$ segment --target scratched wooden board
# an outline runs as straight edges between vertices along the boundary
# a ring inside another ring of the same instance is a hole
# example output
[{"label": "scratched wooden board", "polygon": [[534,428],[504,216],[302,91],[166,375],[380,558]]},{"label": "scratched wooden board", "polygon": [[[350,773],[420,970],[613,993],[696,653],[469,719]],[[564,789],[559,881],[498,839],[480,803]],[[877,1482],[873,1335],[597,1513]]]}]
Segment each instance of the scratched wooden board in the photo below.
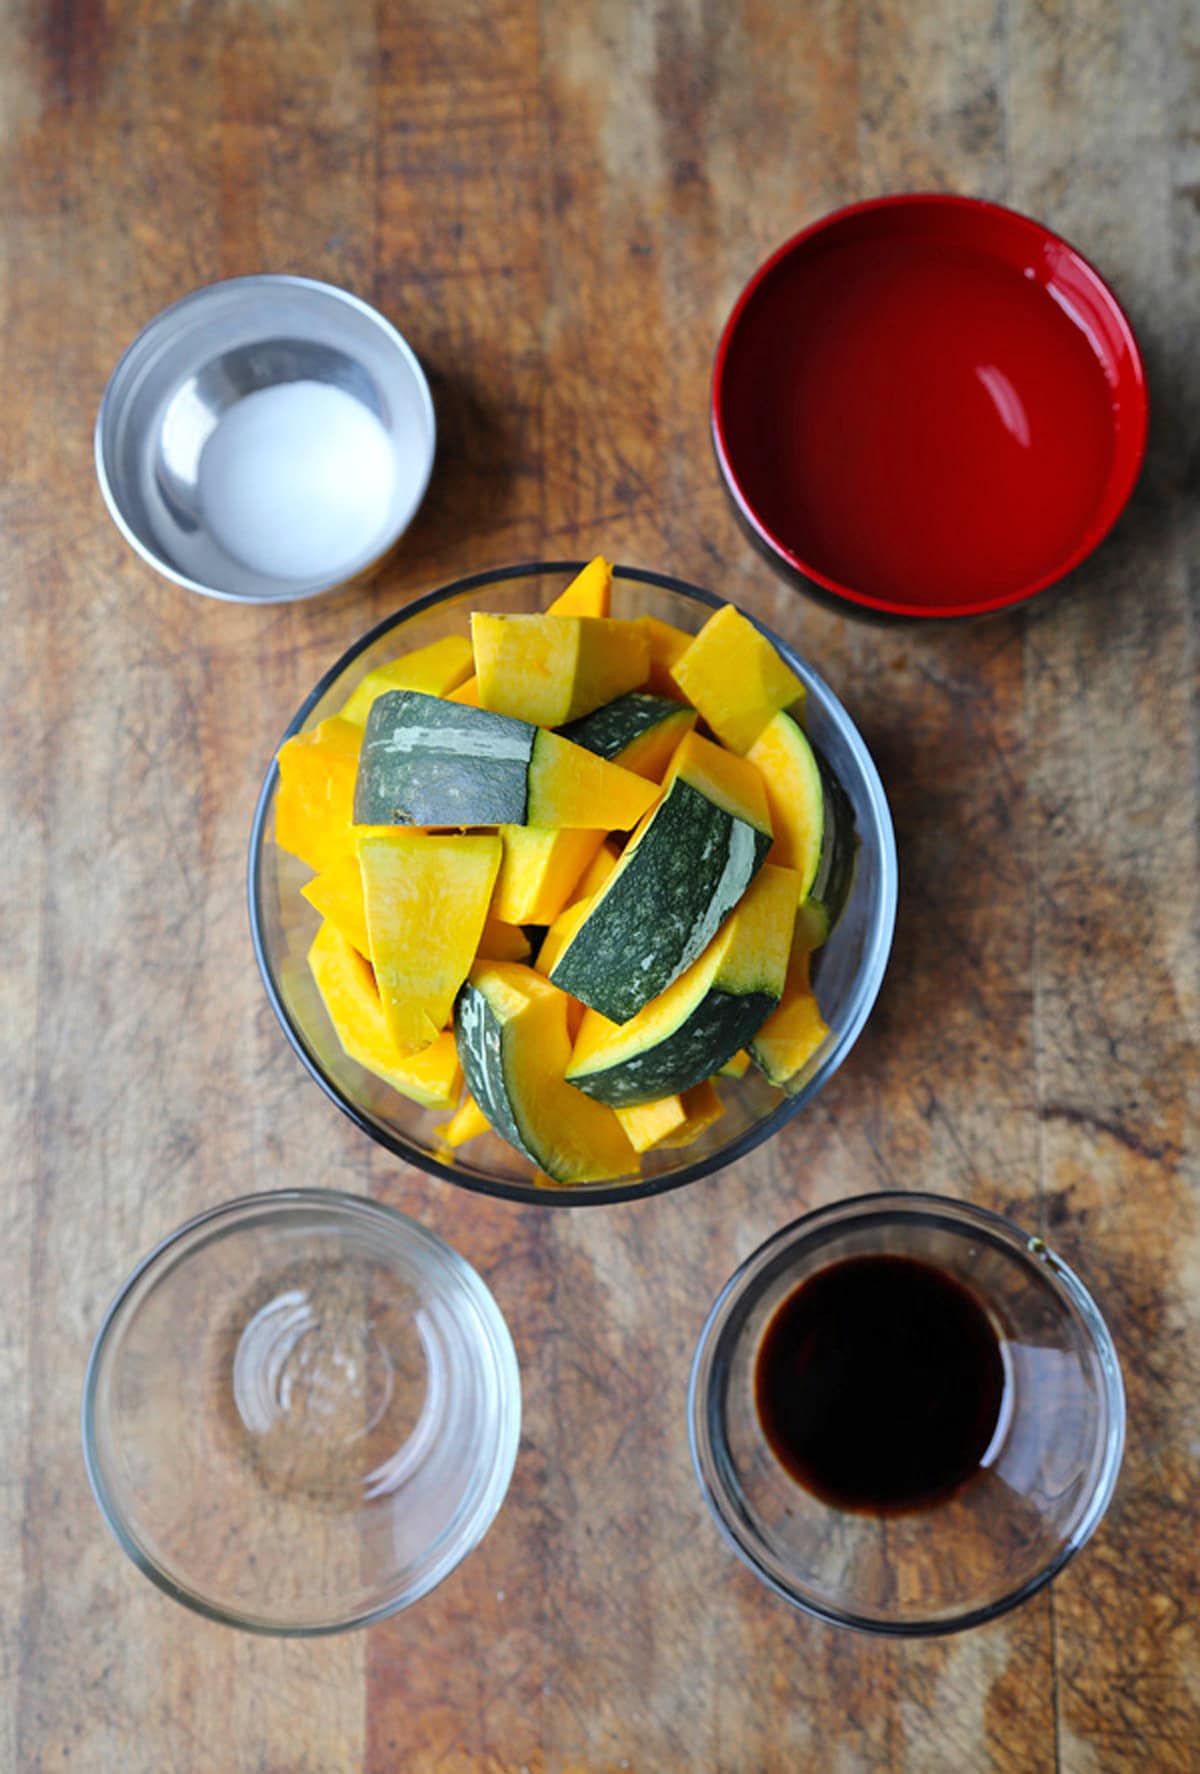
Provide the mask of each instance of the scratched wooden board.
[{"label": "scratched wooden board", "polygon": [[[796,1769],[1188,1769],[1200,1752],[1197,1141],[1196,534],[1186,492],[1199,441],[1200,367],[1192,343],[1200,267],[1196,19],[1182,0],[774,6],[509,1],[379,7],[361,0],[103,8],[9,4],[0,27],[0,327],[5,841],[0,850],[2,1106],[10,1175],[0,1240],[2,1768],[433,1774]],[[354,635],[415,592],[486,564],[600,550],[722,589],[776,624],[819,664],[860,721],[889,786],[900,839],[903,895],[894,962],[877,1012],[845,1070],[784,1135],[724,1176],[660,1201],[552,1216],[460,1195],[382,1157],[309,1084],[266,1008],[249,954],[241,887],[250,806],[272,745],[312,680]],[[416,1611],[370,1633],[306,1645],[256,1641],[194,1619],[144,1584],[102,1532],[78,1459],[77,1400],[89,1337],[133,1258],[190,1213],[244,1190],[303,1180],[366,1191],[422,1216],[482,1269],[514,1328],[526,1389],[523,1445],[509,1501],[480,1551]],[[1130,1448],[1115,1506],[1093,1545],[1050,1592],[991,1628],[941,1643],[897,1644],[845,1635],[789,1614],[727,1556],[698,1501],[682,1411],[690,1352],[712,1294],[762,1236],[806,1207],[884,1185],[937,1188],[1008,1211],[1051,1238],[1097,1288],[1121,1346],[1130,1398]],[[930,631],[846,622],[780,587],[740,535],[716,482],[705,411],[713,342],[742,280],[790,230],[853,197],[914,186],[973,191],[1041,214],[1114,278],[1147,347],[1156,418],[1146,476],[1114,537],[1060,597],[979,625]],[[202,281],[264,268],[328,277],[378,301],[428,364],[440,418],[439,472],[403,553],[373,590],[261,613],[190,599],[141,567],[106,520],[91,476],[90,425],[110,363],[155,309]]]}]

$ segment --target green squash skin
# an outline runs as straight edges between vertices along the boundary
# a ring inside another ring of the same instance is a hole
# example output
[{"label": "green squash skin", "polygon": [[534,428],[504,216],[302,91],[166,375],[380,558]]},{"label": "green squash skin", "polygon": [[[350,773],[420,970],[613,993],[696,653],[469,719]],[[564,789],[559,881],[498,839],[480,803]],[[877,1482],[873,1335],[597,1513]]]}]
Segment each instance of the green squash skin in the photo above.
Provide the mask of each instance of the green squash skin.
[{"label": "green squash skin", "polygon": [[552,983],[617,1023],[628,1021],[651,999],[659,995],[699,956],[760,869],[772,844],[771,836],[720,808],[681,777],[676,777],[624,865],[619,865],[550,974]]},{"label": "green squash skin", "polygon": [[560,736],[609,761],[619,762],[621,753],[634,741],[666,719],[690,712],[685,704],[645,692],[631,692],[617,698],[588,714],[557,729]]},{"label": "green squash skin", "polygon": [[629,1107],[690,1089],[719,1070],[739,1048],[746,1046],[779,1002],[776,994],[759,991],[735,995],[711,986],[694,1010],[675,1031],[653,1047],[601,1071],[576,1076],[568,1072],[569,1083],[596,1099],[616,1107]]},{"label": "green squash skin", "polygon": [[496,1131],[536,1167],[541,1162],[526,1144],[515,1117],[506,1082],[504,1058],[504,1026],[483,993],[468,980],[460,990],[455,1009],[454,1022],[456,1046],[467,1086],[476,1103]]},{"label": "green squash skin", "polygon": [[355,790],[354,823],[368,825],[460,826],[526,823],[529,767],[539,729],[531,724],[414,691],[399,690],[383,693],[372,706],[365,730]]},{"label": "green squash skin", "polygon": [[821,907],[827,922],[827,935],[831,933],[849,898],[857,859],[859,842],[851,803],[824,757],[812,747],[820,775],[824,802],[821,845],[815,875],[807,898],[809,902]]}]

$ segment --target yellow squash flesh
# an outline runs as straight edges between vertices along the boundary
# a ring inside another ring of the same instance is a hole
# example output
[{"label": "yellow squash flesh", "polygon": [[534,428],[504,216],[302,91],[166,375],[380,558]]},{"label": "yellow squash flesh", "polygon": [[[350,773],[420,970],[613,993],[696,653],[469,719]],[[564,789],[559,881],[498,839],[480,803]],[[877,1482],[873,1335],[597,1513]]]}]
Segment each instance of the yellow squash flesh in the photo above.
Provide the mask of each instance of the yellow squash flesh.
[{"label": "yellow squash flesh", "polygon": [[470,1140],[490,1130],[490,1124],[468,1091],[459,1107],[449,1121],[438,1125],[434,1132],[453,1150]]},{"label": "yellow squash flesh", "polygon": [[689,732],[676,749],[664,778],[664,792],[676,776],[680,776],[725,811],[767,833],[773,830],[766,792],[760,773],[748,760],[734,755],[693,732]]},{"label": "yellow squash flesh", "polygon": [[476,612],[471,615],[471,633],[481,704],[487,710],[553,728],[587,714],[641,684],[647,675],[649,660],[646,639],[636,622],[601,617],[525,614],[507,616]]},{"label": "yellow squash flesh", "polygon": [[603,556],[597,556],[587,564],[561,594],[548,605],[546,613],[558,616],[588,616],[605,617],[609,615],[611,597],[612,565]]},{"label": "yellow squash flesh", "polygon": [[660,788],[616,764],[599,757],[545,729],[538,734],[528,772],[528,825],[553,826],[628,832],[659,798]]},{"label": "yellow squash flesh", "polygon": [[304,862],[319,874],[350,846],[355,782],[363,732],[353,724],[336,716],[327,718],[312,732],[294,736],[285,742],[278,755],[280,782],[275,811],[276,841],[280,847]]},{"label": "yellow squash flesh", "polygon": [[342,718],[363,729],[376,697],[387,691],[399,689],[419,690],[432,695],[444,695],[460,686],[473,673],[473,657],[470,641],[464,635],[449,635],[372,670],[360,682],[340,712]]},{"label": "yellow squash flesh", "polygon": [[452,1032],[446,1031],[416,1056],[402,1056],[391,1036],[371,968],[356,948],[328,920],[319,928],[308,953],[309,966],[338,1038],[348,1056],[410,1099],[428,1108],[447,1109],[456,1101],[461,1085],[461,1072]]},{"label": "yellow squash flesh", "polygon": [[711,1082],[705,1080],[682,1093],[680,1100],[684,1111],[683,1123],[668,1134],[660,1143],[666,1148],[676,1148],[689,1144],[724,1114],[724,1106]]},{"label": "yellow squash flesh", "polygon": [[694,637],[689,633],[656,617],[642,616],[635,619],[646,635],[649,651],[649,668],[645,687],[655,693],[667,696],[679,695],[679,688],[672,674],[674,664],[692,643]]},{"label": "yellow squash flesh", "polygon": [[369,830],[358,842],[371,959],[389,1029],[400,1052],[414,1053],[435,1040],[450,1018],[456,994],[473,962],[484,927],[502,852],[501,838],[493,834],[434,835],[404,828]]},{"label": "yellow squash flesh", "polygon": [[752,622],[731,605],[725,605],[712,616],[671,668],[676,686],[697,709],[719,739],[735,753],[744,754],[777,711],[804,701],[804,685]]},{"label": "yellow squash flesh", "polygon": [[510,924],[550,924],[567,903],[581,876],[605,842],[604,830],[503,825],[498,828],[505,849],[493,894],[491,915]]}]

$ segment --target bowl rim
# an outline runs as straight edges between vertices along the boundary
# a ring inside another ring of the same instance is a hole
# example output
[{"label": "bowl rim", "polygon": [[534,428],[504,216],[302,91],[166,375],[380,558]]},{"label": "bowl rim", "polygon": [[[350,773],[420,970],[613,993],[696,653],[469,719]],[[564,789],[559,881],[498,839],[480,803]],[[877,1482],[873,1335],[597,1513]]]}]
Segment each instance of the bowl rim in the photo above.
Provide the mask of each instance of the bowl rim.
[{"label": "bowl rim", "polygon": [[[436,411],[426,374],[416,352],[399,330],[377,307],[350,291],[325,281],[296,274],[263,272],[219,279],[185,293],[152,315],[121,352],[106,381],[93,427],[93,460],[98,483],[109,516],[127,544],[154,572],[180,587],[218,601],[264,607],[303,601],[342,588],[365,576],[382,561],[410,527],[428,491],[437,451]],[[107,434],[120,380],[127,365],[148,339],[189,308],[200,307],[220,292],[265,285],[298,289],[323,296],[354,309],[372,322],[395,348],[411,374],[428,427],[428,449],[409,509],[386,541],[344,575],[268,595],[250,596],[206,584],[176,569],[131,527],[108,472]]]},{"label": "bowl rim", "polygon": [[[1126,1404],[1120,1363],[1110,1330],[1091,1292],[1075,1272],[1039,1235],[1027,1233],[1005,1216],[971,1202],[932,1192],[891,1190],[840,1199],[801,1216],[773,1232],[737,1266],[712,1303],[697,1341],[689,1377],[687,1412],[692,1463],[705,1502],[724,1542],[764,1585],[792,1607],[831,1624],[879,1636],[903,1638],[941,1637],[985,1624],[1018,1606],[1052,1581],[1092,1537],[1112,1499],[1121,1466],[1125,1440]],[[716,1352],[722,1335],[735,1310],[777,1260],[793,1254],[816,1238],[818,1244],[843,1225],[932,1219],[951,1224],[959,1234],[983,1234],[1038,1271],[1083,1322],[1104,1377],[1107,1425],[1101,1466],[1081,1517],[1060,1550],[1034,1575],[996,1600],[937,1620],[892,1621],[837,1608],[807,1592],[801,1580],[782,1583],[757,1555],[754,1536],[738,1529],[718,1477],[721,1471],[708,1432]]]},{"label": "bowl rim", "polygon": [[[380,638],[410,619],[454,598],[500,582],[545,574],[574,575],[587,563],[578,560],[525,562],[468,575],[426,594],[377,623],[336,660],[301,704],[275,749],[258,796],[250,832],[247,876],[249,921],[255,957],[268,1000],[295,1053],[328,1097],[367,1135],[402,1160],[438,1178],[483,1194],[529,1205],[554,1207],[603,1206],[659,1195],[714,1174],[739,1161],[788,1122],[838,1070],[859,1037],[881,988],[894,936],[898,893],[898,865],[894,828],[884,786],[868,748],[847,710],[817,671],[765,623],[743,612],[809,684],[815,685],[844,724],[843,731],[866,782],[878,833],[881,911],[861,965],[847,1023],[825,1061],[799,1093],[783,1096],[771,1114],[745,1131],[720,1152],[719,1160],[695,1160],[663,1175],[611,1183],[548,1187],[486,1178],[456,1169],[375,1124],[325,1073],[288,1011],[268,961],[258,886],[258,861],[267,838],[267,814],[278,776],[278,747],[301,730],[311,711],[345,670]],[[715,611],[729,601],[674,576],[617,564],[613,577],[681,594]]]},{"label": "bowl rim", "polygon": [[[1102,543],[1124,511],[1144,465],[1149,427],[1149,400],[1145,364],[1132,323],[1111,286],[1091,261],[1067,240],[1030,215],[987,199],[951,192],[904,191],[853,202],[821,216],[786,239],[755,270],[739,292],[718,340],[710,386],[710,430],[719,472],[738,513],[773,563],[819,588],[842,613],[949,622],[996,613],[1023,604],[1066,577]],[[911,211],[922,207],[990,214],[1020,226],[1069,257],[1092,280],[1112,316],[1129,356],[1136,396],[1133,446],[1125,475],[1099,503],[1074,546],[1060,562],[1024,586],[1000,595],[933,609],[856,590],[806,561],[760,518],[742,485],[729,456],[724,416],[724,390],[727,361],[733,338],[747,307],[777,266],[820,234],[852,218],[873,212]]]},{"label": "bowl rim", "polygon": [[[160,1239],[133,1267],[110,1301],[94,1337],[84,1376],[80,1414],[83,1459],[89,1483],[104,1523],[130,1561],[166,1595],[209,1620],[263,1636],[282,1638],[323,1638],[378,1623],[412,1606],[439,1585],[481,1543],[506,1498],[518,1453],[522,1415],[520,1370],[510,1328],[490,1288],[476,1269],[440,1235],[402,1211],[366,1197],[324,1187],[293,1187],[238,1196],[197,1213]],[[98,1450],[97,1413],[99,1377],[112,1333],[144,1279],[174,1253],[183,1260],[202,1234],[223,1222],[253,1221],[256,1215],[274,1217],[305,1209],[372,1222],[391,1238],[401,1236],[423,1247],[460,1282],[480,1318],[500,1393],[499,1423],[491,1468],[459,1533],[421,1579],[392,1599],[357,1613],[312,1624],[282,1623],[269,1616],[220,1605],[171,1574],[143,1545],[128,1515],[116,1503]]]}]

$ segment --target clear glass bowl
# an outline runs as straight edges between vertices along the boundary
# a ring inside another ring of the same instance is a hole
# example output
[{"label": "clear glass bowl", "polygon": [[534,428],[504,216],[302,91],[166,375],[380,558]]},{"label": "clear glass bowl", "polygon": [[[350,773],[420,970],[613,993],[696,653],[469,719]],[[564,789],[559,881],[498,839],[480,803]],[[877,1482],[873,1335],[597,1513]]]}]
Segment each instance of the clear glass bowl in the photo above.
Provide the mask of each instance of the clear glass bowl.
[{"label": "clear glass bowl", "polygon": [[[984,1623],[1026,1599],[1054,1577],[1091,1536],[1109,1503],[1120,1465],[1124,1438],[1124,1392],[1115,1348],[1097,1307],[1077,1276],[1038,1239],[983,1209],[924,1194],[887,1194],[853,1199],[810,1214],[774,1235],[742,1264],[717,1299],[701,1334],[690,1377],[689,1422],[693,1460],[706,1499],[726,1541],[765,1584],[794,1606],[836,1624],[905,1637],[945,1633]],[[822,1501],[788,1474],[768,1445],[754,1405],[754,1376],[759,1347],[776,1309],[803,1281],[844,1258],[887,1254],[919,1258],[951,1274],[983,1305],[999,1338],[1006,1379],[999,1420],[981,1469],[945,1500],[904,1514],[854,1513]]]},{"label": "clear glass bowl", "polygon": [[[271,762],[254,816],[249,859],[250,920],[256,956],[270,1001],[293,1047],[316,1081],[355,1123],[398,1157],[450,1182],[514,1200],[563,1205],[600,1204],[664,1191],[697,1180],[743,1156],[803,1108],[844,1061],[867,1019],[882,982],[893,936],[897,891],[896,851],[891,816],[877,770],[850,716],[818,674],[778,635],[763,629],[807,687],[807,728],[840,779],[854,810],[860,846],[851,895],[832,937],[814,958],[813,982],[829,1033],[800,1076],[795,1094],[783,1096],[751,1067],[741,1080],[721,1080],[725,1114],[691,1146],[646,1153],[639,1174],[613,1183],[563,1187],[536,1183],[530,1166],[495,1134],[482,1135],[454,1153],[438,1140],[435,1130],[446,1114],[412,1104],[343,1054],[305,960],[319,918],[299,891],[311,872],[276,846],[273,835],[279,769]],[[379,664],[450,633],[466,633],[472,608],[508,613],[543,610],[583,563],[558,561],[507,568],[463,579],[404,608],[360,639],[331,667],[299,709],[283,737],[311,729],[340,709],[360,679]],[[612,608],[614,616],[653,615],[690,632],[696,632],[724,600],[683,582],[650,572],[618,567],[614,574]]]},{"label": "clear glass bowl", "polygon": [[323,1190],[293,1190],[235,1200],[189,1221],[146,1257],[121,1288],[96,1337],[84,1384],[83,1441],[88,1475],[106,1522],[132,1561],[166,1593],[210,1618],[262,1633],[316,1635],[372,1623],[410,1605],[439,1583],[482,1538],[504,1499],[514,1465],[520,1429],[520,1381],[511,1337],[492,1296],[475,1271],[444,1242],[405,1216],[365,1200]]}]

